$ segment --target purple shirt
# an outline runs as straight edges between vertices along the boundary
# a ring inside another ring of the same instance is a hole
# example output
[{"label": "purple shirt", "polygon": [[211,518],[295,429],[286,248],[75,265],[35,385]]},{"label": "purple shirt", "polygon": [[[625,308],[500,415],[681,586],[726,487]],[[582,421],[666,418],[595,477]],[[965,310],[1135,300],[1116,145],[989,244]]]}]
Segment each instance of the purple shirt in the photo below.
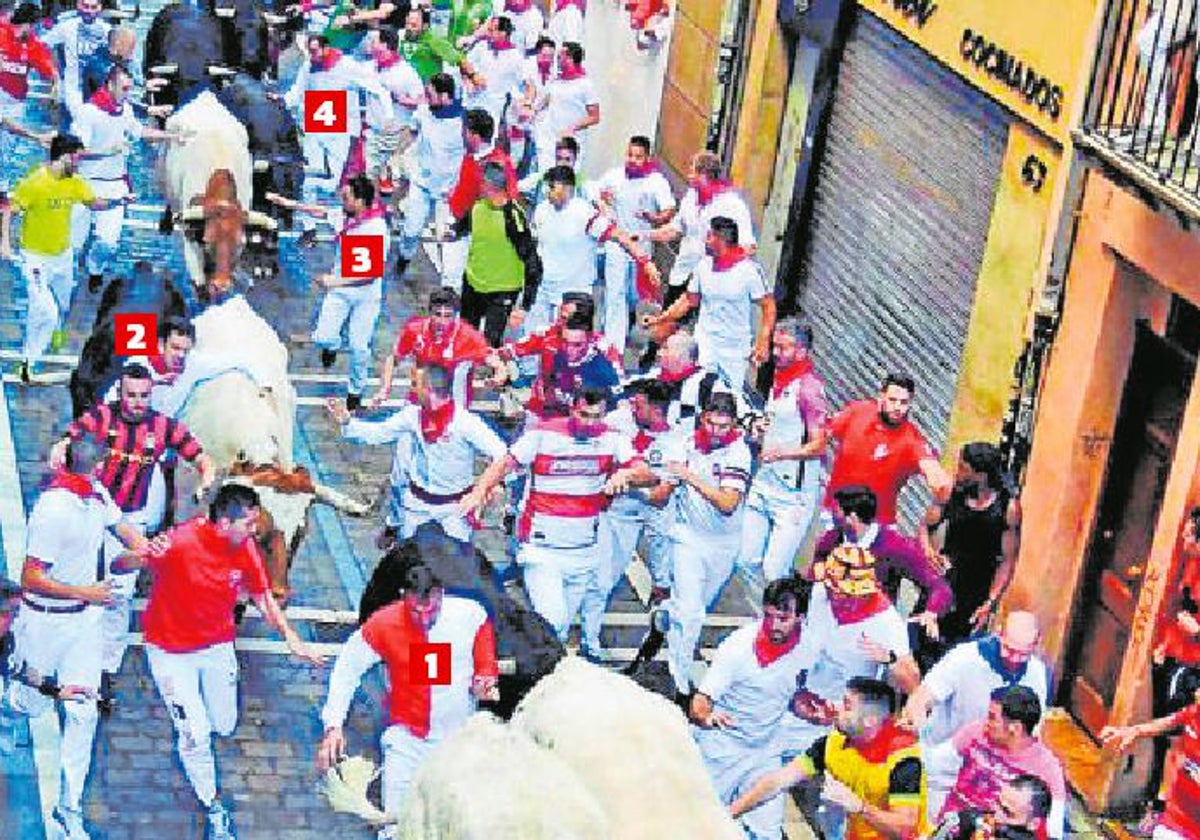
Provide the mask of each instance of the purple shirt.
[{"label": "purple shirt", "polygon": [[[927,595],[927,610],[939,616],[944,615],[953,604],[953,593],[940,571],[926,555],[917,540],[906,536],[889,526],[880,526],[876,537],[867,548],[876,560],[875,569],[876,580],[881,581],[886,579],[890,571],[894,570],[916,583]],[[825,561],[837,546],[843,543],[843,534],[836,528],[832,528],[820,536],[815,549],[814,562]]]}]

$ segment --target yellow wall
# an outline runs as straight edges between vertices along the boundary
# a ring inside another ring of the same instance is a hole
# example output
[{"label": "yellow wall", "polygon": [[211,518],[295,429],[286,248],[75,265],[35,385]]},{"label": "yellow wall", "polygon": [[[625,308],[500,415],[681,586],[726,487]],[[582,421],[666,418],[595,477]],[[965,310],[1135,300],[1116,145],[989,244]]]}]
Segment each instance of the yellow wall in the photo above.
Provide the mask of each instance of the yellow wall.
[{"label": "yellow wall", "polygon": [[[1084,93],[1077,85],[1080,65],[1084,61],[1097,0],[928,0],[924,3],[895,0],[859,0],[860,5],[879,16],[958,74],[1060,143],[1068,137],[1075,96]],[[965,40],[967,30],[1004,50],[1063,91],[1057,117],[1027,101],[1022,94],[993,77],[963,55],[970,46]],[[897,7],[926,6],[933,9],[922,26],[916,16],[899,11]]]},{"label": "yellow wall", "polygon": [[753,213],[756,225],[761,223],[762,213],[769,198],[786,98],[788,73],[787,53],[776,18],[777,0],[759,0],[754,12],[754,30],[751,36],[742,104],[730,170],[732,180],[741,186]]},{"label": "yellow wall", "polygon": [[686,175],[691,157],[704,147],[712,103],[719,36],[725,3],[714,0],[679,0],[675,9],[676,15],[663,94],[659,134],[660,158],[679,175]]},{"label": "yellow wall", "polygon": [[[972,440],[998,440],[1013,381],[1012,371],[1023,346],[1025,328],[1048,219],[1055,195],[1055,179],[1062,173],[1057,147],[1022,123],[1013,122],[994,201],[991,224],[981,264],[945,452],[947,460],[953,460],[962,444]],[[1046,165],[1046,178],[1039,191],[1022,181],[1022,169],[1031,155]]]}]

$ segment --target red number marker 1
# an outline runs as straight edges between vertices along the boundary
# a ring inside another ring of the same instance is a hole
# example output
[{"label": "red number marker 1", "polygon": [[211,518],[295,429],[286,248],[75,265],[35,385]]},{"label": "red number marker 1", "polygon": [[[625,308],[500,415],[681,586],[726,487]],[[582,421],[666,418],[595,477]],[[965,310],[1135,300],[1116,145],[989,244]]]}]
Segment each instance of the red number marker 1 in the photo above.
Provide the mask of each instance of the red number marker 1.
[{"label": "red number marker 1", "polygon": [[451,645],[447,643],[421,643],[412,646],[410,660],[410,680],[413,685],[423,686],[434,685],[449,685],[451,681]]},{"label": "red number marker 1", "polygon": [[383,275],[384,247],[382,235],[346,235],[341,238],[341,273],[344,277],[356,279],[370,279]]},{"label": "red number marker 1", "polygon": [[345,90],[328,90],[324,91],[306,91],[304,103],[304,129],[306,133],[345,133],[348,127],[347,106],[347,94]]},{"label": "red number marker 1", "polygon": [[126,313],[114,315],[114,353],[118,356],[131,356],[151,354],[157,350],[157,316],[153,313]]}]

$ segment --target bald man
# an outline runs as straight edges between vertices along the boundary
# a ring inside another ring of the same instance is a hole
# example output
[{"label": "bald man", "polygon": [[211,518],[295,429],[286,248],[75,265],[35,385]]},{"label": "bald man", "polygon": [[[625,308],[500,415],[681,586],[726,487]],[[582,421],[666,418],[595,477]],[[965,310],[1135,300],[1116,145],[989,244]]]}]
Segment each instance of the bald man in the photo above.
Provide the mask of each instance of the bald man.
[{"label": "bald man", "polygon": [[1009,614],[1000,632],[962,643],[952,648],[928,672],[920,685],[911,695],[903,711],[902,720],[920,732],[927,772],[928,812],[932,820],[937,815],[958,771],[958,757],[950,743],[951,735],[965,724],[986,719],[992,691],[1007,685],[1024,685],[1033,690],[1045,709],[1051,684],[1050,668],[1036,653],[1041,637],[1036,617],[1030,612],[1017,611]]}]

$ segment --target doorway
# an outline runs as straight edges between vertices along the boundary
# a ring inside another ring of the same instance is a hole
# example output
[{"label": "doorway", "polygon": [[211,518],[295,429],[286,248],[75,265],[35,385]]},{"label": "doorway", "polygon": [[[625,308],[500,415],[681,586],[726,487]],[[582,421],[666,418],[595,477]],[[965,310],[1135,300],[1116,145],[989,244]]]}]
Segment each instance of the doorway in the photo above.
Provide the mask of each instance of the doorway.
[{"label": "doorway", "polygon": [[1106,480],[1073,623],[1073,638],[1066,657],[1067,678],[1062,688],[1068,708],[1095,739],[1108,721],[1167,481],[1186,402],[1196,368],[1196,356],[1173,339],[1170,328],[1166,337],[1156,335],[1147,323],[1138,321],[1134,349],[1111,446]]}]

